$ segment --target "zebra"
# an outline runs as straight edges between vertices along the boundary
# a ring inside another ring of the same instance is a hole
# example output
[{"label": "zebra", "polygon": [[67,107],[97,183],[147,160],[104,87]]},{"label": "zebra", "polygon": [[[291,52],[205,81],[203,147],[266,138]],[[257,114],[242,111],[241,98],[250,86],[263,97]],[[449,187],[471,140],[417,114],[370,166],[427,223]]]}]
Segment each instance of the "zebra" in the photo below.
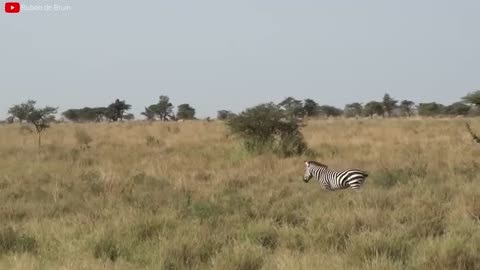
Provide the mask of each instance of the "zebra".
[{"label": "zebra", "polygon": [[366,179],[368,175],[366,172],[356,169],[352,169],[340,171],[336,171],[328,168],[328,166],[315,161],[305,161],[306,169],[305,174],[303,180],[306,184],[314,175],[322,185],[325,190],[333,191],[343,189],[350,187],[355,191],[359,191],[360,187]]}]

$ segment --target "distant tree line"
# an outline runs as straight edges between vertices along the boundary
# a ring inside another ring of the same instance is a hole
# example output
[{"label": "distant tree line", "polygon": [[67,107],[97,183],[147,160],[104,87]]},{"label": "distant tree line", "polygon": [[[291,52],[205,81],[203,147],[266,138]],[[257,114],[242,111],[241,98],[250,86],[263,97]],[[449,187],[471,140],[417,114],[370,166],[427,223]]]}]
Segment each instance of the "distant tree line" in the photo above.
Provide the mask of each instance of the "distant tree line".
[{"label": "distant tree line", "polygon": [[[370,101],[365,104],[356,102],[345,105],[344,110],[328,105],[320,105],[315,101],[311,99],[298,100],[292,97],[287,97],[278,104],[270,103],[265,107],[257,107],[252,111],[244,112],[239,116],[228,110],[221,110],[217,112],[217,120],[229,120],[231,126],[237,128],[243,132],[251,127],[247,120],[252,119],[263,119],[260,124],[268,122],[269,117],[274,116],[290,122],[291,126],[275,123],[279,129],[265,137],[254,139],[256,145],[266,139],[270,144],[275,136],[284,137],[276,147],[284,152],[305,150],[297,133],[297,120],[313,117],[372,117],[376,116],[385,117],[410,117],[414,115],[427,116],[470,116],[480,115],[480,90],[466,94],[460,101],[445,105],[434,102],[416,104],[409,100],[403,100],[399,102],[386,93],[381,101]],[[63,117],[74,122],[94,122],[107,121],[114,122],[134,119],[134,115],[127,112],[133,107],[124,100],[117,99],[106,107],[86,107],[79,109],[69,109],[61,113]],[[26,122],[34,126],[38,136],[38,144],[41,145],[41,133],[49,127],[49,123],[54,121],[58,108],[47,106],[43,108],[36,107],[36,101],[30,100],[24,103],[13,105],[8,111],[9,116],[6,120],[9,124],[17,121],[21,123]],[[141,114],[148,120],[173,121],[187,119],[195,119],[196,110],[187,103],[178,105],[176,116],[174,112],[175,106],[171,103],[168,96],[161,95],[157,103],[149,105]],[[257,111],[265,114],[263,118],[257,115],[248,114]],[[237,121],[230,121],[239,117]],[[291,145],[287,148],[285,144]],[[293,149],[289,147],[295,145]]]},{"label": "distant tree line", "polygon": [[[415,115],[424,116],[457,116],[480,115],[480,90],[466,94],[460,101],[448,105],[432,102],[415,104],[415,102],[408,100],[398,101],[386,93],[382,100],[363,103],[355,102],[348,104],[342,109],[328,105],[321,105],[312,99],[299,100],[289,96],[276,105],[290,118],[339,117],[337,116],[350,117],[410,117]],[[124,100],[117,99],[106,107],[86,107],[78,109],[68,109],[61,114],[64,118],[74,122],[98,122],[105,121],[114,122],[134,119],[134,115],[127,112],[133,107]],[[176,115],[174,111],[175,107],[167,95],[161,95],[156,103],[147,106],[141,114],[148,120],[173,121],[183,119],[195,119],[196,110],[188,103],[178,105]],[[30,100],[25,103],[12,106],[7,112],[11,115],[5,120],[10,123],[15,121],[26,122],[34,109],[35,101]],[[229,110],[218,110],[217,115],[217,120],[229,120],[237,115]],[[55,110],[49,117],[54,119]]]},{"label": "distant tree line", "polygon": [[449,105],[445,105],[434,102],[414,104],[415,102],[408,100],[399,101],[393,98],[387,93],[383,97],[382,101],[370,101],[364,104],[356,102],[345,105],[344,110],[328,105],[320,105],[312,99],[298,100],[292,97],[288,97],[278,104],[286,113],[290,118],[319,117],[332,117],[343,116],[348,118],[351,117],[410,117],[415,115],[424,116],[470,116],[480,115],[480,90],[468,94],[459,101]]}]

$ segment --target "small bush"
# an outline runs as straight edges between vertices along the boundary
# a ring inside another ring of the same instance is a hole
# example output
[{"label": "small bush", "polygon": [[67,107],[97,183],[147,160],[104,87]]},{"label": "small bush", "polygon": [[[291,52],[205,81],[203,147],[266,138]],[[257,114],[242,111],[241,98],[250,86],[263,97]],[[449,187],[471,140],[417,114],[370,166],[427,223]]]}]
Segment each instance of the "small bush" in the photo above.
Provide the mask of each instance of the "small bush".
[{"label": "small bush", "polygon": [[260,105],[250,108],[228,121],[228,125],[232,133],[240,136],[244,141],[244,146],[249,152],[259,154],[266,152],[272,152],[285,157],[304,154],[307,149],[303,136],[300,131],[300,126],[297,120],[286,116],[283,110],[278,106],[272,103]]},{"label": "small bush", "polygon": [[101,258],[105,259],[109,259],[110,261],[115,262],[118,258],[120,255],[120,249],[115,240],[111,237],[106,237],[101,239],[95,244],[94,251],[94,257],[98,259]]},{"label": "small bush", "polygon": [[11,252],[16,253],[24,253],[26,252],[35,253],[38,247],[38,243],[33,237],[23,234],[21,234],[14,230],[10,227],[6,228],[0,229],[0,255]]}]

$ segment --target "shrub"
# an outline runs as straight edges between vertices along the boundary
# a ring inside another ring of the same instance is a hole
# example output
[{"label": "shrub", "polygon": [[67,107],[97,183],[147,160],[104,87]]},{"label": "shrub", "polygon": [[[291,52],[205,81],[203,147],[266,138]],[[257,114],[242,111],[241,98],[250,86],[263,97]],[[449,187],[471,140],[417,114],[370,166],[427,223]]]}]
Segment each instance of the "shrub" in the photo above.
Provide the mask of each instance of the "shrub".
[{"label": "shrub", "polygon": [[37,251],[38,245],[37,241],[33,237],[23,234],[21,234],[14,230],[10,227],[6,228],[0,229],[0,254],[12,252],[17,253],[31,252],[33,253]]},{"label": "shrub", "polygon": [[95,245],[94,250],[94,254],[95,258],[105,258],[111,260],[113,263],[117,260],[120,255],[120,249],[118,245],[115,240],[111,237],[106,237],[104,238],[99,240]]},{"label": "shrub", "polygon": [[286,116],[283,110],[278,106],[272,103],[267,103],[250,108],[228,121],[228,125],[232,133],[240,136],[244,141],[244,145],[249,152],[257,153],[272,152],[285,157],[304,154],[307,149],[303,136],[300,131],[300,126],[297,120]]}]

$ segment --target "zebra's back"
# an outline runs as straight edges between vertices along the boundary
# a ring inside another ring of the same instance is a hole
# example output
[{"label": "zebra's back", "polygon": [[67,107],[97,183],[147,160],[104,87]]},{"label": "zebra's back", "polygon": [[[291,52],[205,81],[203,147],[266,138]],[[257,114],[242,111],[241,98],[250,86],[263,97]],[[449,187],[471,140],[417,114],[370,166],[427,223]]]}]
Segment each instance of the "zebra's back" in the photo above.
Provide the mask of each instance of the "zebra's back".
[{"label": "zebra's back", "polygon": [[328,180],[330,188],[330,190],[334,190],[345,189],[350,187],[356,191],[358,191],[368,176],[368,173],[358,169],[351,169],[339,171],[329,170],[326,174],[330,176]]}]

